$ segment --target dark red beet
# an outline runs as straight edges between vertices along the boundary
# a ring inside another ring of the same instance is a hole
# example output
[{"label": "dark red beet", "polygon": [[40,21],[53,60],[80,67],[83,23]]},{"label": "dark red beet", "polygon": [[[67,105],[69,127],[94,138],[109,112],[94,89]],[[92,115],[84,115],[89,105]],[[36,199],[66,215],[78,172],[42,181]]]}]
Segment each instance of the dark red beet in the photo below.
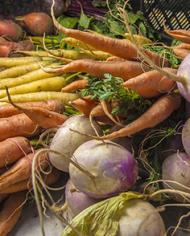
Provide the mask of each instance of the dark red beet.
[{"label": "dark red beet", "polygon": [[5,36],[13,40],[13,41],[17,41],[21,38],[23,33],[22,29],[19,25],[14,22],[10,20],[0,20],[0,36]]},{"label": "dark red beet", "polygon": [[18,51],[25,51],[34,50],[34,46],[32,42],[30,40],[26,40],[18,42],[19,43],[13,42],[11,42],[6,40],[2,38],[0,38],[0,57],[6,57],[11,56],[11,55],[16,53]]}]

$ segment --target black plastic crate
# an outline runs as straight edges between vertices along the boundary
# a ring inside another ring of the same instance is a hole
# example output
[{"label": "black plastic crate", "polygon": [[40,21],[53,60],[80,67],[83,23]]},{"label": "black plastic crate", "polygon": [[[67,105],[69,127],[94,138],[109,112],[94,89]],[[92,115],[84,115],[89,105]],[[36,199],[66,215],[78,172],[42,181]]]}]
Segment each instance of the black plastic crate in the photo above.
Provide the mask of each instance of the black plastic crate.
[{"label": "black plastic crate", "polygon": [[141,10],[143,12],[149,23],[153,28],[159,31],[163,31],[164,24],[170,29],[185,29],[189,30],[190,28],[190,0],[131,0],[131,2],[133,9],[137,10]]}]

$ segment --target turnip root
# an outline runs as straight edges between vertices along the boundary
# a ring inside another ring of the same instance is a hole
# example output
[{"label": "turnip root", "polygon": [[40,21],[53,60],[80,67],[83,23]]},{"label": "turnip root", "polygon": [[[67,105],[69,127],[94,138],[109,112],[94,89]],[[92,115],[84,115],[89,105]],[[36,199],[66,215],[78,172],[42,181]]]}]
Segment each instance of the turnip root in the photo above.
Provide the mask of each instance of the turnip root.
[{"label": "turnip root", "polygon": [[15,18],[19,21],[24,24],[24,26],[32,35],[37,36],[43,36],[44,32],[45,33],[48,35],[52,33],[53,33],[53,22],[51,18],[48,14],[41,12],[33,12],[23,16]]},{"label": "turnip root", "polygon": [[[92,127],[90,121],[87,117],[80,115],[82,116],[73,116],[66,120],[63,125],[59,128],[52,141],[50,148],[52,150],[60,153],[60,155],[52,153],[49,154],[50,161],[52,165],[58,169],[63,171],[68,172],[69,168],[70,159],[72,156],[75,150],[83,143],[91,139],[89,136],[82,135],[84,133],[86,133],[90,135],[95,135],[95,132]],[[79,131],[81,134],[79,134],[73,131],[71,131],[71,129]],[[99,127],[95,125],[96,129]]]},{"label": "turnip root", "polygon": [[144,197],[131,192],[127,192],[115,197],[110,198],[95,204],[89,207],[83,211],[72,220],[71,225],[74,227],[67,226],[62,233],[62,236],[72,236],[76,235],[76,229],[80,234],[78,235],[93,235],[116,236],[165,236],[165,227],[162,219],[157,210],[149,203],[141,199],[138,199]]},{"label": "turnip root", "polygon": [[119,221],[119,232],[117,236],[146,236],[163,236],[165,232],[165,227],[162,219],[159,214],[153,206],[149,203],[145,201],[141,200],[129,200],[128,205],[125,210]]},{"label": "turnip root", "polygon": [[[181,184],[187,187],[188,188],[190,188],[190,155],[189,157],[186,153],[180,152],[178,153],[176,153],[169,156],[164,160],[162,167],[162,178],[164,182],[164,187],[167,188],[172,188],[176,190],[182,190],[186,192],[190,192],[190,190],[188,190],[182,186],[179,185]],[[183,202],[185,199],[180,196],[176,193],[177,194],[172,193],[171,197],[180,202]],[[174,181],[178,183],[172,183],[168,181]]]},{"label": "turnip root", "polygon": [[183,83],[179,82],[177,82],[177,85],[181,95],[189,102],[190,102],[190,55],[189,55],[184,58],[186,59],[184,59],[179,67],[177,74],[179,76],[183,76],[184,78],[184,79]]},{"label": "turnip root", "polygon": [[136,181],[138,173],[138,169],[137,164],[133,156],[128,150],[121,146],[117,144],[110,141],[103,142],[95,140],[91,140],[84,143],[75,151],[73,155],[72,160],[89,172],[90,172],[93,177],[91,178],[84,173],[80,170],[71,163],[69,167],[70,178],[74,185],[78,190],[83,192],[93,198],[99,199],[108,197],[127,190],[133,186]]},{"label": "turnip root", "polygon": [[69,213],[71,218],[72,218],[88,207],[96,203],[98,201],[96,200],[91,198],[87,195],[85,193],[81,192],[75,188],[75,187],[69,179],[66,185],[65,194],[65,198],[68,209],[68,213]]},{"label": "turnip root", "polygon": [[190,154],[190,117],[185,123],[183,128],[182,131],[182,140],[183,146],[185,150],[185,151],[189,156]]}]

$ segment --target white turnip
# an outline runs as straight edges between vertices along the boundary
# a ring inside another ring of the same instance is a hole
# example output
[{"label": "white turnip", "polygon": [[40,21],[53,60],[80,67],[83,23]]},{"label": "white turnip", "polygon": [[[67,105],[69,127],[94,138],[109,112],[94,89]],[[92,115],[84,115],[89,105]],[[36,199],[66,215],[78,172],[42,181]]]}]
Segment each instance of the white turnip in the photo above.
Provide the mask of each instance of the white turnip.
[{"label": "white turnip", "polygon": [[[86,235],[123,236],[164,236],[166,232],[163,220],[154,206],[147,202],[142,199],[138,199],[139,195],[131,192],[127,192],[118,196],[107,199],[103,201],[97,203],[89,207],[83,211],[73,219],[71,223],[73,228],[67,226],[62,233],[62,236],[71,236],[75,235],[75,229],[82,235]],[[139,197],[142,198],[142,196]]]},{"label": "white turnip", "polygon": [[133,186],[136,181],[138,174],[138,170],[137,163],[132,154],[126,149],[120,145],[113,142],[109,141],[104,142],[95,140],[91,140],[84,143],[74,152],[72,159],[73,160],[94,176],[91,178],[85,173],[80,170],[71,163],[69,167],[69,171],[71,180],[77,189],[87,194],[91,197],[98,199],[105,198],[127,190]]},{"label": "white turnip", "polygon": [[[190,188],[190,155],[189,157],[186,153],[180,152],[178,153],[176,153],[169,156],[165,159],[162,165],[162,178],[164,182],[164,187],[167,188],[172,188],[176,190],[181,190],[186,192],[189,191],[182,186],[178,185],[181,184],[187,187],[188,188]],[[178,194],[172,193],[172,195],[171,195],[175,200],[182,201],[183,203],[184,199]],[[178,183],[176,183],[166,182],[168,181],[174,181]]]},{"label": "white turnip", "polygon": [[185,123],[183,128],[182,131],[182,143],[186,153],[189,155],[190,155],[190,117]]},{"label": "white turnip", "polygon": [[[53,166],[60,170],[67,172],[68,172],[69,168],[70,159],[72,156],[75,150],[83,143],[91,139],[89,136],[81,135],[85,133],[89,135],[96,135],[94,130],[91,125],[89,118],[85,116],[79,115],[75,115],[77,116],[73,116],[66,120],[56,133],[51,143],[50,148],[51,150],[59,152],[62,155],[59,155],[52,153],[49,154],[50,160]],[[81,134],[75,132],[71,130],[71,129],[79,131]],[[98,130],[98,126],[95,124],[96,129]]]}]

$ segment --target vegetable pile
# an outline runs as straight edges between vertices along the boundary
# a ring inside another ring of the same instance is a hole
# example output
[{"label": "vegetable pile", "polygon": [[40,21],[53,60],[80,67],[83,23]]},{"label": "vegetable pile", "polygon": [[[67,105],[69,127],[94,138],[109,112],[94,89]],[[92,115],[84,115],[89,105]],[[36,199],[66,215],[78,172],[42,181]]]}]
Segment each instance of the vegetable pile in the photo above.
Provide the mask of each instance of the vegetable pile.
[{"label": "vegetable pile", "polygon": [[[157,33],[149,27],[141,12],[134,13],[129,5],[119,0],[115,6],[115,1],[95,1],[91,3],[104,8],[92,14],[90,9],[88,15],[84,12],[85,8],[80,2],[80,15],[74,16],[54,14],[55,0],[50,10],[52,15],[42,12],[32,12],[16,17],[14,21],[4,19],[0,21],[0,171],[0,199],[2,203],[0,214],[0,235],[8,235],[19,219],[24,205],[35,198],[40,220],[42,235],[45,236],[45,229],[43,223],[43,211],[45,206],[66,225],[61,234],[65,236],[85,235],[126,236],[143,235],[175,235],[179,230],[183,218],[189,217],[188,208],[186,215],[181,215],[175,227],[171,228],[163,217],[163,212],[167,212],[169,206],[188,207],[190,200],[190,176],[189,172],[190,160],[190,117],[189,113],[190,91],[190,31],[164,29],[174,42],[170,45],[163,43]],[[58,202],[51,195],[51,190],[58,191],[62,196]],[[63,194],[63,187],[56,187],[67,181]],[[32,193],[32,197],[28,197],[28,193]],[[55,190],[51,185],[56,184]]]}]

